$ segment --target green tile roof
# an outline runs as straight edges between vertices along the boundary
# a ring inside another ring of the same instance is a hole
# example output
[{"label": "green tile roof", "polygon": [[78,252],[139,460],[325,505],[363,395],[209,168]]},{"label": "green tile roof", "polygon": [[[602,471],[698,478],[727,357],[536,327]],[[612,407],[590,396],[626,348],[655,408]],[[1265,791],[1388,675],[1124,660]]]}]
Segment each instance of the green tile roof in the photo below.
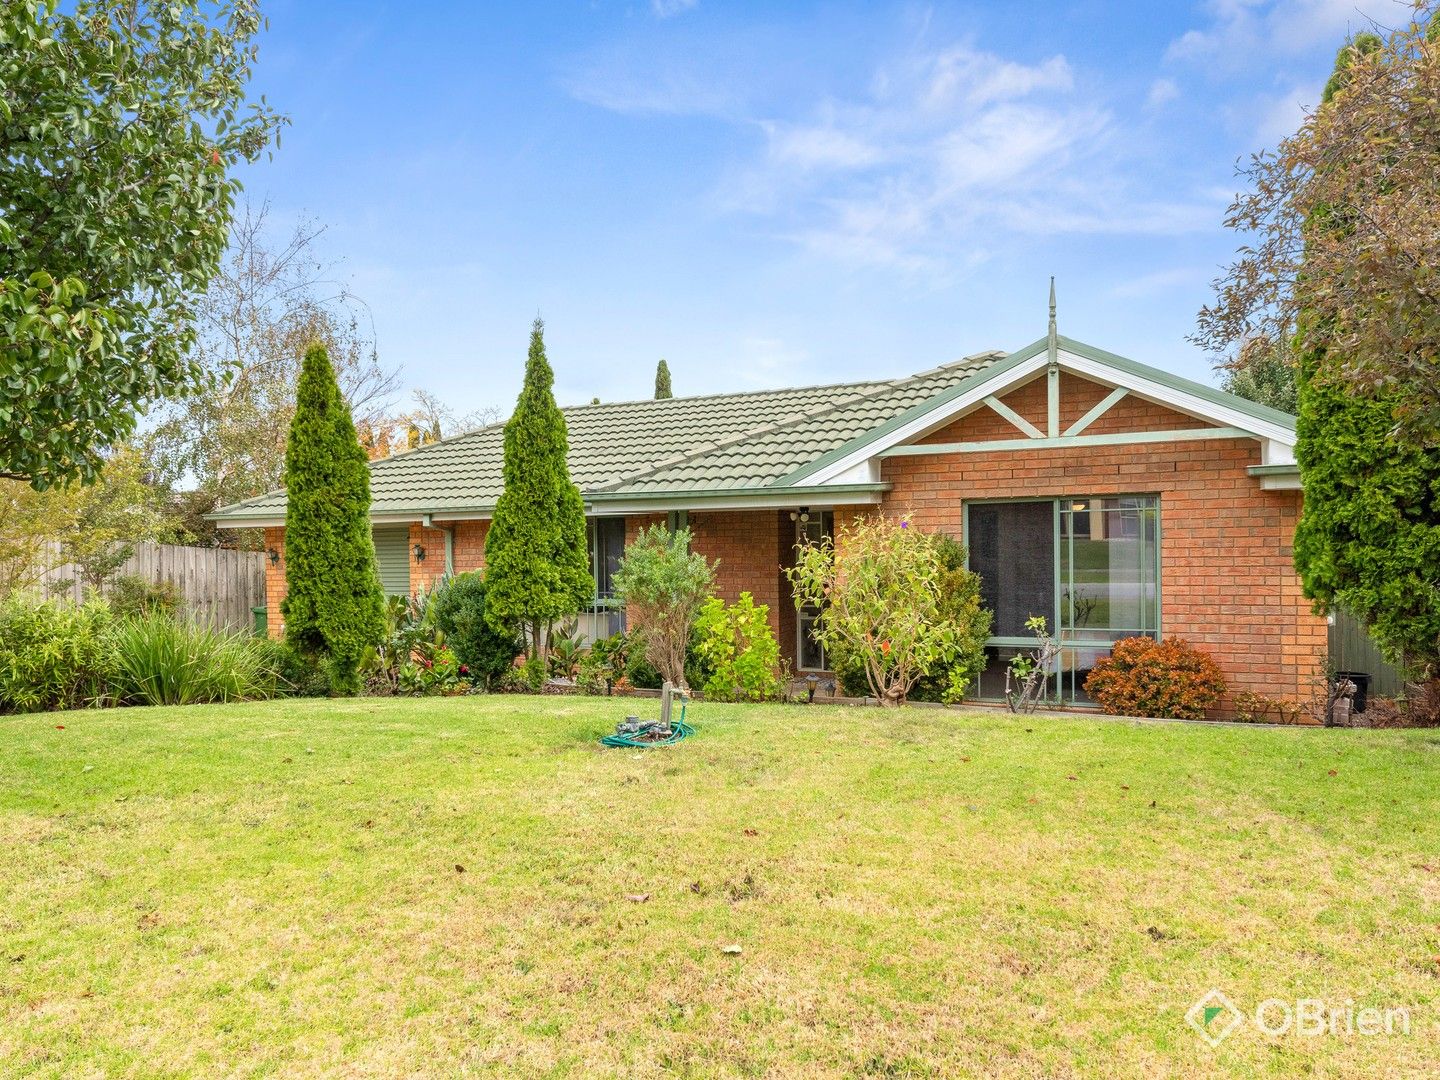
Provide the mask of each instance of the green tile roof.
[{"label": "green tile roof", "polygon": [[[990,351],[902,379],[721,395],[574,406],[564,409],[570,441],[569,466],[573,478],[586,496],[650,498],[749,491],[770,486],[826,454],[975,374],[1002,354]],[[490,511],[502,487],[502,423],[371,463],[372,515],[393,515]],[[286,503],[283,490],[219,509],[211,518],[234,524],[283,518]]]}]

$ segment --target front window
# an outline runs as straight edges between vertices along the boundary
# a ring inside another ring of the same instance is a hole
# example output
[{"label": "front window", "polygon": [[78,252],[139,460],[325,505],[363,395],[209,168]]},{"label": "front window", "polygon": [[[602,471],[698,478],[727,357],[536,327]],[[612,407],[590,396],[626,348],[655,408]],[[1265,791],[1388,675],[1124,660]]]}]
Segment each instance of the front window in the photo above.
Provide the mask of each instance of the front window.
[{"label": "front window", "polygon": [[[797,658],[799,670],[822,671],[829,669],[827,656],[823,647],[814,635],[814,629],[822,608],[808,603],[800,608],[797,614]],[[805,521],[796,516],[796,545],[821,544],[832,539],[834,531],[833,511],[825,510],[808,512],[808,517]]]},{"label": "front window", "polygon": [[625,519],[621,517],[599,517],[587,520],[588,540],[592,573],[595,584],[595,598],[588,612],[595,617],[592,636],[606,636],[623,630],[623,612],[612,582],[625,549]]},{"label": "front window", "polygon": [[1014,654],[1034,649],[1034,639],[1024,624],[1031,616],[1044,616],[1062,648],[1050,692],[1063,701],[1088,701],[1082,687],[1095,663],[1119,638],[1159,635],[1159,503],[1154,495],[966,504],[970,567],[982,577],[982,599],[995,615],[979,692],[982,697],[1002,697],[1006,665]]}]

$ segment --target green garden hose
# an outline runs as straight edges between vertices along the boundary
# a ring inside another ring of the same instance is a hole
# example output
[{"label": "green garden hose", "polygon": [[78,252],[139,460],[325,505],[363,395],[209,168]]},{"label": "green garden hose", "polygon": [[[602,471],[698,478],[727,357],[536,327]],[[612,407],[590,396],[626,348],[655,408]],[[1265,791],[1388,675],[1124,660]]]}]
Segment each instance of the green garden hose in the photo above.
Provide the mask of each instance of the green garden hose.
[{"label": "green garden hose", "polygon": [[650,748],[673,745],[693,734],[695,730],[685,722],[685,706],[682,702],[680,717],[672,724],[670,736],[658,739],[649,739],[629,735],[613,734],[603,736],[599,741],[605,746],[618,747]]}]

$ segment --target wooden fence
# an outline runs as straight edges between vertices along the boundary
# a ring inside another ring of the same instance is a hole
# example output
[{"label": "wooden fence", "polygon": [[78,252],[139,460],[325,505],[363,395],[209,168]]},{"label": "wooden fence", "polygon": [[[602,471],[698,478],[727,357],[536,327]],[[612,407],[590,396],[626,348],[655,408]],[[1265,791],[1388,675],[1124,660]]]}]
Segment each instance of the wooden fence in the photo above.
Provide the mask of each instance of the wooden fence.
[{"label": "wooden fence", "polygon": [[1328,637],[1330,662],[1338,671],[1362,673],[1369,676],[1369,696],[1395,697],[1404,689],[1404,679],[1400,670],[1386,660],[1362,623],[1344,610],[1337,610],[1329,628]]},{"label": "wooden fence", "polygon": [[[261,552],[141,543],[116,574],[137,576],[152,582],[171,581],[180,591],[187,612],[201,620],[248,631],[253,625],[252,608],[266,604],[265,555]],[[45,572],[39,587],[50,596],[68,597],[79,603],[87,592],[73,564],[62,564]],[[45,564],[53,565],[60,556],[58,543],[47,550]]]}]

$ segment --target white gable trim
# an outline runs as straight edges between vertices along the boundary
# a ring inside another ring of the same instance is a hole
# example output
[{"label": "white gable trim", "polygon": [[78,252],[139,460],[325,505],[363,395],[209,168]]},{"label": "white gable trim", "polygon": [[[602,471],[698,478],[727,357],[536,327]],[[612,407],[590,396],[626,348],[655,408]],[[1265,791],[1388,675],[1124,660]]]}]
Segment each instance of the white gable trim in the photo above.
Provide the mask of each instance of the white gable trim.
[{"label": "white gable trim", "polygon": [[[1226,428],[1232,428],[1262,443],[1262,462],[1266,464],[1293,464],[1294,432],[1283,425],[1262,419],[1237,409],[1061,348],[1056,356],[1060,369],[1084,378],[1125,391],[1143,399]],[[885,434],[809,475],[791,482],[809,485],[831,485],[853,477],[889,449],[917,440],[983,405],[987,398],[1000,396],[1044,371],[1049,363],[1044,350]]]}]

